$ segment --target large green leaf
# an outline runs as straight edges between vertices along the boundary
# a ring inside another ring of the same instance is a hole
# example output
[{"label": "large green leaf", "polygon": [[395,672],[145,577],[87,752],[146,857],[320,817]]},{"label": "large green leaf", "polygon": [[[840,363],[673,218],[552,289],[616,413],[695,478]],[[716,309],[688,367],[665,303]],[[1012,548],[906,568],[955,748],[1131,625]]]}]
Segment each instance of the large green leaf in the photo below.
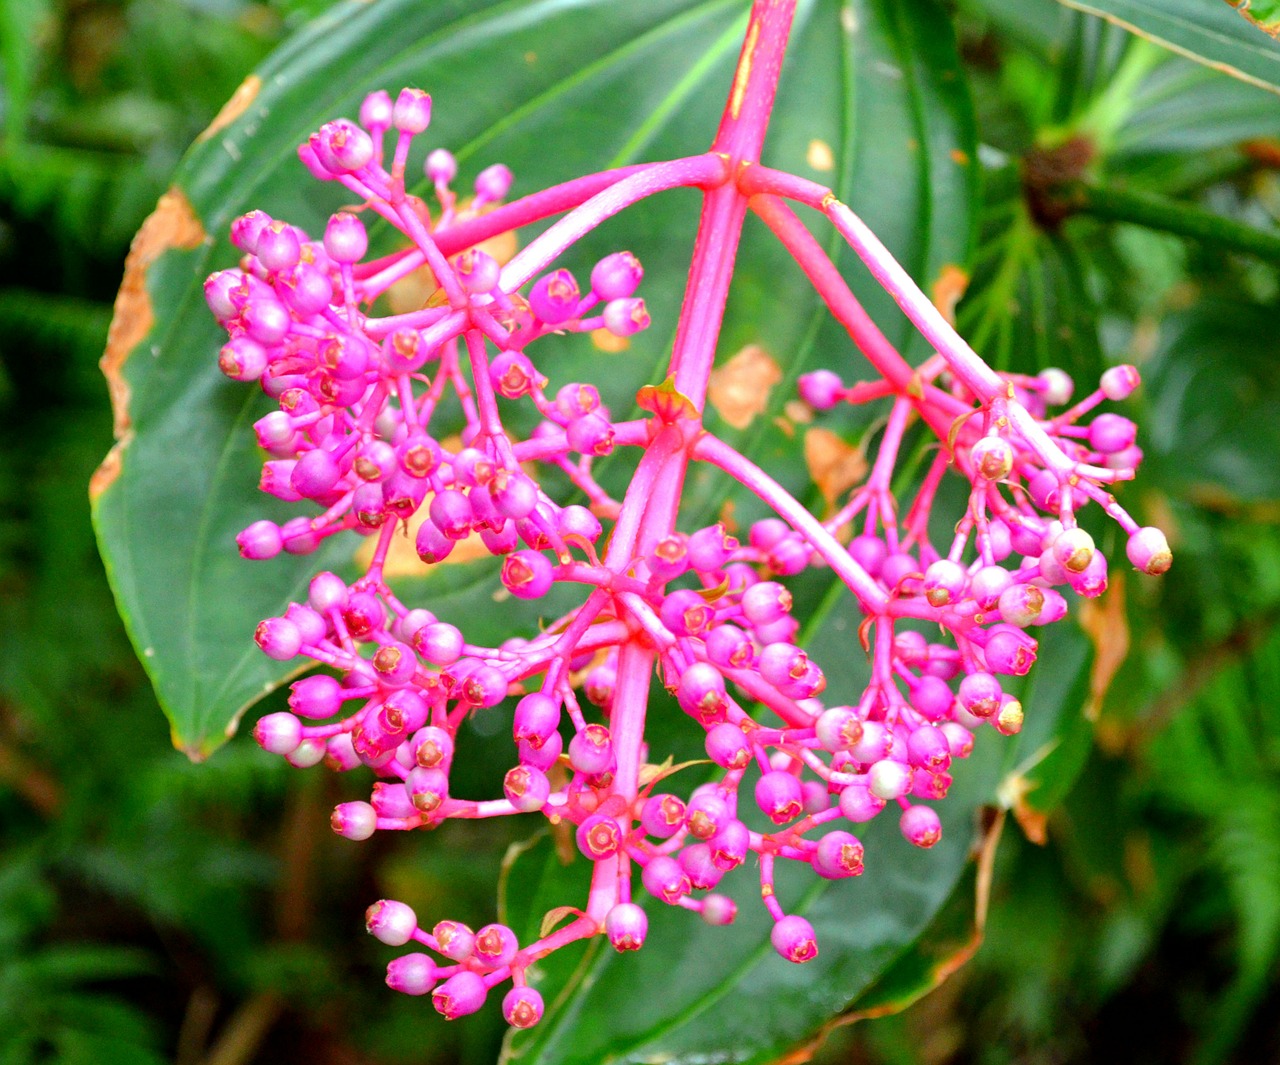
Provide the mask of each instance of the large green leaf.
[{"label": "large green leaf", "polygon": [[[306,28],[265,63],[235,120],[195,145],[176,175],[166,220],[186,218],[185,247],[166,247],[159,227],[135,257],[135,282],[155,320],[121,366],[125,442],[100,480],[93,513],[121,612],[183,749],[197,757],[208,754],[233,730],[240,710],[283,679],[285,669],[259,655],[250,638],[257,619],[280,611],[317,569],[348,563],[356,544],[337,542],[317,556],[245,564],[234,551],[234,533],[259,517],[285,518],[289,510],[255,491],[259,460],[249,426],[270,408],[265,396],[222,379],[213,366],[220,333],[202,303],[201,280],[238,258],[225,237],[232,218],[255,206],[316,232],[344,196],[307,178],[294,154],[294,146],[327,117],[355,113],[364,92],[422,83],[437,99],[431,142],[456,149],[464,180],[492,161],[506,161],[516,173],[518,194],[603,166],[697,152],[708,144],[725,96],[748,7],[746,0],[588,0],[582,3],[386,0],[338,7]],[[948,262],[966,261],[974,219],[974,137],[967,93],[943,12],[933,2],[905,6],[885,0],[810,0],[801,5],[766,161],[834,183],[926,286]],[[639,385],[659,378],[680,302],[698,204],[693,193],[676,193],[601,227],[566,262],[580,269],[619,245],[632,248],[647,266],[645,292],[656,326],[601,370],[601,357],[584,338],[548,338],[543,359],[553,383],[595,379],[615,411],[627,410]],[[798,272],[755,225],[744,241],[721,352],[761,342],[794,378],[817,345],[836,363],[850,359],[848,339],[824,320]],[[764,419],[736,438],[798,490],[805,482],[798,444]],[[859,269],[852,282],[892,339],[905,343],[910,331],[890,301]],[[485,592],[453,601],[471,617],[484,613]],[[715,478],[696,478],[689,487],[695,500],[720,489]],[[824,157],[815,140],[831,149],[829,173],[809,166]],[[770,404],[777,411],[786,397],[780,386]]]},{"label": "large green leaf", "polygon": [[[1060,0],[1067,6],[1099,16],[1197,61],[1280,93],[1280,45],[1240,18],[1225,4],[1211,0]],[[1258,4],[1258,14],[1273,5]]]},{"label": "large green leaf", "polygon": [[[587,1065],[601,1062],[688,1065],[703,1062],[763,1063],[808,1040],[836,1013],[901,1009],[938,982],[949,963],[973,938],[956,935],[954,919],[935,926],[934,917],[957,889],[972,895],[972,878],[963,877],[975,836],[979,806],[997,801],[997,793],[1023,793],[1042,784],[1056,790],[1077,775],[1079,761],[1059,753],[1079,724],[1087,689],[1088,642],[1069,622],[1042,634],[1044,662],[1032,672],[1022,694],[1028,713],[1026,728],[1016,740],[1002,740],[986,729],[970,761],[954,766],[956,784],[938,811],[943,821],[943,841],[927,852],[906,845],[890,812],[858,832],[866,848],[866,875],[851,881],[819,881],[805,870],[779,868],[779,896],[788,912],[802,912],[819,932],[819,956],[801,967],[781,960],[767,943],[771,922],[759,900],[758,874],[753,862],[726,876],[717,890],[733,897],[740,908],[735,925],[711,929],[688,912],[646,900],[651,926],[643,951],[619,955],[597,939],[551,956],[536,975],[548,995],[548,1012],[537,1028],[510,1034],[504,1061],[533,1065]],[[547,837],[516,855],[505,875],[506,919],[523,939],[538,937],[543,914],[560,906],[580,904],[590,874],[580,857],[565,865]],[[856,615],[841,602],[812,644],[815,659],[831,663],[831,689],[838,692],[866,682],[861,656],[838,656],[841,628],[856,624]],[[957,898],[955,909],[972,913],[972,902]]]}]

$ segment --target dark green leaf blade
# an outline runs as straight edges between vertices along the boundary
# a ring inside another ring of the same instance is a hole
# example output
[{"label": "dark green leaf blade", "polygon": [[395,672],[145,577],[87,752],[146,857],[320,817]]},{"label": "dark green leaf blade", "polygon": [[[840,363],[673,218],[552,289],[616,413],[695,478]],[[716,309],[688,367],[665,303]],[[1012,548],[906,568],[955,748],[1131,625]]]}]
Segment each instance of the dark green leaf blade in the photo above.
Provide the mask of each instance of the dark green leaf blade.
[{"label": "dark green leaf blade", "polygon": [[[427,80],[438,102],[431,143],[456,147],[465,176],[500,158],[518,174],[516,192],[526,192],[619,161],[686,154],[706,146],[717,121],[747,6],[743,0],[672,0],[644,5],[598,0],[569,12],[559,3],[385,2],[336,8],[279,50],[259,72],[240,115],[193,147],[175,181],[206,236],[196,249],[162,254],[143,278],[155,321],[123,366],[132,436],[117,474],[95,500],[95,523],[122,614],[184,750],[203,757],[222,743],[241,711],[289,672],[259,655],[250,638],[256,620],[280,611],[319,567],[341,568],[358,546],[349,538],[312,557],[246,564],[235,553],[233,535],[255,519],[291,517],[289,510],[255,491],[257,460],[249,424],[271,408],[265,397],[219,378],[214,365],[220,332],[205,309],[200,287],[204,276],[237,260],[224,235],[233,217],[255,206],[316,232],[344,197],[307,179],[294,155],[295,145],[328,116],[353,113],[368,89]],[[965,261],[972,229],[973,129],[953,44],[935,31],[943,16],[931,8],[901,15],[882,2],[845,7],[828,0],[802,7],[795,48],[765,161],[800,168],[812,140],[828,143],[841,167],[836,182],[926,286],[944,263]],[[689,247],[669,234],[692,233],[697,199],[677,193],[591,235],[571,265],[582,266],[625,240],[647,266],[646,296],[657,327],[610,363],[605,398],[616,409],[627,409],[638,386],[658,378],[678,309]],[[765,337],[793,375],[813,343],[818,302],[795,279],[759,323],[760,299],[777,294],[775,263],[745,249],[723,348]],[[583,339],[548,338],[554,383],[598,375],[599,356]],[[870,307],[896,315],[891,302],[863,275],[853,281]],[[901,317],[885,321],[890,336],[906,337]],[[777,449],[776,429],[752,449]]]},{"label": "dark green leaf blade", "polygon": [[1060,0],[1064,5],[1101,17],[1199,62],[1276,92],[1280,92],[1280,45],[1240,18],[1226,4],[1199,0]]}]

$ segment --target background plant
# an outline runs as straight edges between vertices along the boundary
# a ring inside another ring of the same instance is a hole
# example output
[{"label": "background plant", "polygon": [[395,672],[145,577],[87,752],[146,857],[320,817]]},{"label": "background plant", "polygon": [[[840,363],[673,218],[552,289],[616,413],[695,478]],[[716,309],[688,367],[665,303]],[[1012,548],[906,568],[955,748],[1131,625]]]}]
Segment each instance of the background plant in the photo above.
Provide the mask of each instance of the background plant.
[{"label": "background plant", "polygon": [[[986,6],[957,13],[964,72],[975,92],[985,177],[984,232],[960,321],[988,357],[1029,368],[1055,361],[1084,376],[1101,356],[1143,358],[1151,514],[1179,531],[1179,580],[1153,592],[1127,585],[1132,655],[1105,693],[1094,752],[1086,756],[1088,727],[1067,713],[1063,760],[1045,766],[1029,802],[1053,812],[1044,851],[1004,837],[985,949],[963,975],[904,1017],[851,1029],[866,1052],[934,1060],[1070,1057],[1119,1037],[1136,1003],[1154,1002],[1189,1021],[1149,1050],[1152,1060],[1265,1056],[1275,937],[1274,866],[1275,727],[1267,702],[1275,604],[1273,359],[1265,326],[1275,298],[1275,270],[1242,230],[1210,225],[1188,205],[1266,232],[1275,195],[1267,138],[1276,135],[1273,98],[1051,5],[1021,5],[1010,15]],[[363,980],[349,972],[350,917],[365,900],[407,880],[421,898],[468,881],[443,847],[428,856],[383,852],[359,868],[322,838],[312,849],[279,811],[324,803],[235,743],[197,771],[172,759],[124,644],[114,631],[69,473],[94,465],[108,430],[94,373],[109,298],[124,239],[167,181],[167,162],[147,171],[144,150],[174,157],[277,33],[254,7],[225,12],[229,55],[221,84],[198,87],[207,98],[173,109],[195,87],[186,78],[153,88],[145,5],[54,10],[28,59],[6,57],[7,117],[26,86],[25,137],[6,137],[5,223],[4,364],[8,382],[5,641],[6,858],[10,921],[4,970],[14,1043],[54,1040],[65,1057],[105,1039],[131,1048],[150,1045],[162,1060],[219,1036],[251,1049],[255,1032],[270,1031],[265,1057],[323,1045],[390,1060],[415,1053],[421,1020],[377,994],[375,951]],[[121,169],[81,194],[82,161],[38,190],[42,147],[102,154],[77,123],[106,99],[153,94],[170,126],[101,160]],[[1049,184],[1092,183],[1086,214],[1046,229],[1044,183],[1020,196],[1018,158],[1058,150],[1083,130],[1099,148],[1088,167]],[[94,86],[59,85],[59,27],[88,14],[127,27]],[[77,195],[124,197],[128,174],[150,176],[115,235],[99,246],[90,220],[111,217],[101,201],[64,223],[59,211]],[[1154,230],[1099,219],[1134,205],[1134,191],[1178,204]],[[279,868],[294,872],[274,928],[264,901]],[[458,1052],[486,1060],[491,1034],[474,1024]],[[928,981],[903,971],[883,999],[900,1002]],[[882,35],[902,58],[915,54],[908,23]],[[198,859],[208,891],[191,892],[189,872]],[[882,26],[880,9],[868,4],[862,25]],[[84,944],[134,947],[133,953],[82,949]],[[321,1015],[307,1005],[323,994],[332,1007]],[[1059,803],[1081,761],[1082,781]],[[1108,642],[1122,619],[1106,614]]]}]

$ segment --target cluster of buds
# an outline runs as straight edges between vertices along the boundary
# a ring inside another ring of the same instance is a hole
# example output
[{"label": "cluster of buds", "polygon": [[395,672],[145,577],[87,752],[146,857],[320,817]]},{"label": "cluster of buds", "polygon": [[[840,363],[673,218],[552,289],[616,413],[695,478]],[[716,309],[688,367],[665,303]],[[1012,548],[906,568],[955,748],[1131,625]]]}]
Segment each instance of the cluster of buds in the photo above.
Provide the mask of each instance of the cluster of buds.
[{"label": "cluster of buds", "polygon": [[[478,1010],[492,989],[511,982],[501,1007],[511,1026],[536,1024],[544,1003],[527,979],[530,966],[553,950],[600,933],[620,952],[643,946],[648,917],[633,895],[689,910],[714,926],[734,921],[736,902],[715,890],[726,873],[749,862],[757,871],[777,953],[795,963],[815,957],[819,939],[803,915],[785,913],[773,889],[777,861],[800,863],[827,880],[861,875],[864,850],[854,830],[891,807],[908,844],[928,849],[942,834],[936,809],[980,727],[1018,733],[1024,712],[1001,678],[1025,674],[1036,658],[1035,628],[1063,618],[1069,593],[1096,597],[1107,587],[1107,563],[1076,515],[1094,501],[1128,533],[1128,559],[1146,574],[1166,571],[1172,558],[1160,532],[1138,526],[1106,490],[1140,463],[1133,422],[1112,413],[1079,422],[1104,399],[1124,400],[1139,380],[1129,365],[1107,370],[1099,388],[1071,406],[1072,380],[1056,369],[1031,377],[994,374],[964,345],[861,222],[826,189],[740,160],[757,158],[778,65],[760,62],[745,76],[746,99],[707,155],[591,175],[507,204],[509,170],[484,169],[469,204],[456,199],[454,158],[438,147],[425,157],[435,206],[405,190],[410,148],[429,125],[430,97],[416,89],[367,97],[359,120],[325,124],[299,151],[313,175],[349,190],[359,207],[333,215],[321,241],[255,211],[232,226],[241,267],[213,275],[205,286],[210,308],[230,334],[218,364],[232,379],[257,382],[280,406],[254,427],[266,452],[261,488],[320,510],[282,524],[256,521],[237,538],[247,559],[311,552],[324,538],[349,529],[374,540],[371,563],[354,584],[326,571],[313,578],[307,598],[257,626],[257,645],[274,660],[309,659],[327,669],[293,683],[288,707],[257,722],[256,741],[296,766],[373,771],[370,799],[336,807],[333,830],[356,841],[380,831],[430,829],[446,820],[531,814],[570,827],[592,874],[589,896],[573,920],[526,943],[501,923],[474,930],[450,919],[425,927],[406,904],[385,899],[368,909],[368,930],[384,943],[425,947],[389,963],[388,985],[431,1001],[449,1019]],[[872,471],[835,514],[819,519],[702,423],[703,401],[738,231],[725,205],[748,204],[781,238],[883,380],[849,386],[829,370],[803,376],[800,396],[818,412],[842,403],[890,405]],[[624,338],[647,326],[639,262],[623,250],[595,263],[587,287],[552,263],[585,232],[636,200],[677,185],[704,189],[708,203],[667,381],[639,392],[640,418],[615,420],[590,382],[554,383],[527,349],[547,332],[604,330]],[[495,647],[471,644],[455,619],[401,603],[383,574],[394,537],[409,534],[424,565],[441,564],[462,540],[483,546],[511,595],[537,601],[556,586],[580,589],[573,609]],[[826,565],[858,601],[871,679],[863,692],[829,692],[821,667],[801,648],[786,577]],[[886,343],[783,198],[817,207],[862,255],[939,352],[914,370]],[[714,779],[678,796],[644,740],[650,684],[656,674],[703,739]],[[498,713],[512,699],[512,763],[499,796],[462,797],[450,790],[461,725],[472,714]],[[719,469],[774,513],[746,528],[679,528],[681,490],[692,462]],[[891,487],[904,437],[919,422],[943,442],[902,516]],[[938,487],[951,469],[970,485],[952,540],[935,547],[929,528]],[[434,287],[422,307],[378,318],[371,304],[402,278],[425,269]],[[790,16],[788,4],[758,4],[747,46],[780,57]],[[521,225],[569,212],[504,265],[478,246]],[[593,476],[593,459],[619,449],[638,455],[625,495],[615,499]],[[363,212],[384,218],[409,244],[370,260]],[[504,403],[536,407],[538,426],[521,440],[503,426]],[[552,499],[537,477],[547,465],[566,473],[581,503]],[[432,434],[443,403],[458,405],[466,426],[459,439]]]}]

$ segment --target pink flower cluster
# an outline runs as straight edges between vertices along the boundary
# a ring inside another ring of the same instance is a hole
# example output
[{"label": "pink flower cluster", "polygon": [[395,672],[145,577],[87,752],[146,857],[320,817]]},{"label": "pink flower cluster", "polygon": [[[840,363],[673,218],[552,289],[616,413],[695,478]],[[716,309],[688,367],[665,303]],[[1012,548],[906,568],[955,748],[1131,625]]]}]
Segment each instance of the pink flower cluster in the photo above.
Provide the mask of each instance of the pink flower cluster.
[{"label": "pink flower cluster", "polygon": [[[1133,366],[1117,366],[1074,405],[1072,380],[1056,369],[1027,377],[994,374],[969,350],[863,224],[827,190],[757,163],[790,18],[789,4],[757,4],[741,100],[707,155],[596,174],[505,204],[512,175],[499,165],[480,172],[469,204],[456,198],[454,158],[438,147],[424,159],[435,207],[405,190],[409,152],[430,122],[430,97],[416,89],[367,97],[359,120],[327,123],[299,151],[314,176],[346,188],[359,205],[333,215],[321,240],[255,211],[232,226],[242,263],[207,280],[208,304],[230,335],[218,363],[232,379],[257,382],[279,405],[254,427],[265,451],[262,490],[313,509],[281,526],[259,520],[238,537],[247,559],[312,551],[322,539],[349,529],[376,541],[370,566],[353,584],[327,571],[313,578],[307,599],[257,626],[256,642],[273,660],[309,659],[327,668],[293,683],[287,712],[265,715],[254,729],[258,743],[297,766],[374,771],[370,800],[337,806],[331,825],[346,838],[436,826],[446,819],[534,814],[573,827],[578,850],[593,869],[589,896],[572,921],[526,943],[500,923],[474,930],[450,919],[425,927],[406,904],[383,900],[368,909],[368,929],[384,943],[425,947],[390,962],[387,982],[453,1018],[479,1009],[491,990],[510,981],[501,1009],[514,1027],[536,1024],[544,1002],[525,978],[533,962],[568,943],[602,933],[619,952],[641,948],[648,925],[638,894],[727,925],[737,906],[715,888],[728,870],[753,862],[780,956],[797,963],[815,957],[819,939],[803,916],[785,913],[773,890],[776,862],[801,863],[828,880],[861,875],[864,850],[854,830],[891,806],[910,845],[930,848],[942,834],[935,808],[982,726],[1016,734],[1024,713],[1001,679],[1026,673],[1036,658],[1035,628],[1063,618],[1067,592],[1096,597],[1107,587],[1107,563],[1076,515],[1095,502],[1128,533],[1128,559],[1146,574],[1166,571],[1172,556],[1159,530],[1138,527],[1106,488],[1131,477],[1141,458],[1132,421],[1109,412],[1081,422],[1103,400],[1124,400],[1139,383]],[[849,386],[829,370],[803,376],[800,396],[818,412],[842,403],[888,403],[887,419],[869,478],[825,521],[809,512],[770,476],[708,430],[701,416],[738,233],[749,209],[779,236],[883,380]],[[707,200],[668,379],[639,393],[640,418],[615,419],[590,382],[556,381],[533,343],[548,333],[603,330],[622,338],[647,327],[640,263],[624,250],[594,263],[587,284],[553,263],[584,233],[636,200],[679,185],[702,188]],[[500,560],[501,581],[511,595],[538,600],[556,585],[580,589],[574,609],[493,648],[469,643],[461,622],[401,603],[383,576],[388,550],[408,525],[424,565],[440,564],[465,540]],[[863,692],[828,691],[821,667],[801,648],[787,579],[812,566],[828,566],[859,601],[872,678]],[[846,237],[938,351],[912,369],[881,335],[785,199],[816,207]],[[702,736],[716,779],[678,796],[644,737],[655,674]],[[512,699],[512,764],[499,797],[453,795],[449,769],[466,751],[458,727],[472,714],[498,713]],[[774,512],[737,536],[723,524],[681,529],[680,496],[691,463],[717,468]],[[920,422],[942,443],[904,509],[891,490],[905,436]],[[400,279],[426,268],[435,291],[418,310],[376,317],[371,305]],[[946,543],[930,537],[937,490],[950,469],[968,482],[967,503]],[[478,246],[518,226],[569,212],[503,265]],[[629,488],[616,500],[593,478],[592,461],[622,448],[637,454]],[[370,260],[362,214],[386,219],[409,246]],[[432,430],[443,403],[458,403],[467,427],[454,447]],[[504,404],[532,404],[541,420],[525,440],[504,425]],[[582,502],[555,500],[538,481],[545,466],[565,472]]]}]

